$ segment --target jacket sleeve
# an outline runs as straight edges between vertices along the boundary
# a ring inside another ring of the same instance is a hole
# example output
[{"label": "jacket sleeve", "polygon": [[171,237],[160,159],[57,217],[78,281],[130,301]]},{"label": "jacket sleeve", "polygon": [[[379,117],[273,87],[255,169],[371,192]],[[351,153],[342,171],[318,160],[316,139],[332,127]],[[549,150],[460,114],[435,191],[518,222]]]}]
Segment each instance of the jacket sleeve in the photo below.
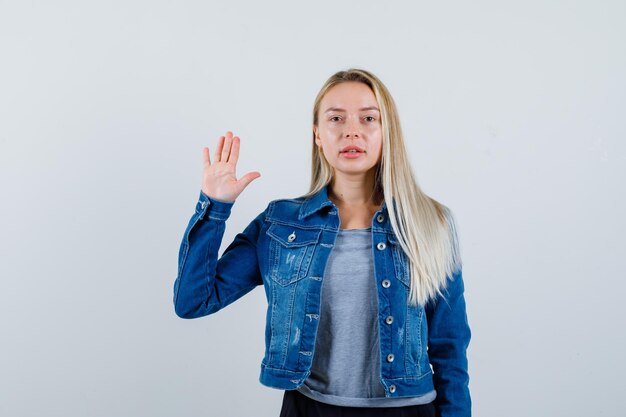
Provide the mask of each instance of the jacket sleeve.
[{"label": "jacket sleeve", "polygon": [[250,222],[243,232],[238,233],[218,260],[218,253],[225,230],[225,222],[230,215],[234,202],[227,202],[211,198],[201,191],[195,210],[185,231],[180,247],[178,259],[178,274],[174,283],[174,308],[177,315],[182,318],[197,318],[217,312],[263,283],[258,261],[256,245],[266,212],[263,212]]},{"label": "jacket sleeve", "polygon": [[433,378],[437,396],[435,401],[438,417],[471,417],[471,401],[469,387],[468,363],[466,353],[471,337],[471,333],[467,318],[464,296],[464,284],[460,267],[448,282],[447,289],[442,291],[446,297],[438,297],[425,306],[428,324],[428,354],[433,370]]}]

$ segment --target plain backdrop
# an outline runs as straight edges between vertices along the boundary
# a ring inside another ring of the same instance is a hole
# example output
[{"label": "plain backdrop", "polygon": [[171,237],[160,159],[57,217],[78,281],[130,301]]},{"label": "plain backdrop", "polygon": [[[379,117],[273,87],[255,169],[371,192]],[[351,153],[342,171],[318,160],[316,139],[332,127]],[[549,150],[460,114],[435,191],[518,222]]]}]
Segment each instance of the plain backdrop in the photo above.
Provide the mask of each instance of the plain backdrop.
[{"label": "plain backdrop", "polygon": [[260,287],[217,314],[193,320],[178,319],[171,300],[179,246],[200,191],[202,146],[214,149],[218,137],[230,129],[241,138],[240,174],[257,169],[261,174],[237,200],[228,223],[221,250],[273,199],[298,196],[309,190],[313,98],[326,79],[336,71],[356,66],[372,71],[388,86],[397,103],[413,168],[423,191],[452,208],[458,221],[472,339],[468,352],[474,415],[482,417],[563,416],[625,416],[625,254],[626,104],[626,4],[622,1],[533,1],[415,2],[347,1],[285,2],[281,1],[0,1],[0,416],[114,417],[119,416],[278,416],[283,392],[258,383],[264,347],[265,292]]}]

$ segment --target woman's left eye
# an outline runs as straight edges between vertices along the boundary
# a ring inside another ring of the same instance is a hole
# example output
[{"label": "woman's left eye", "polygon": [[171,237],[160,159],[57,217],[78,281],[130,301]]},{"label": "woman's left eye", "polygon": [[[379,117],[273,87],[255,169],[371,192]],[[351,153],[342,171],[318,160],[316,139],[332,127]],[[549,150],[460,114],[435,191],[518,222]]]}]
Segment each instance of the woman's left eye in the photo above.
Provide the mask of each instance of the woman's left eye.
[{"label": "woman's left eye", "polygon": [[364,118],[368,120],[366,121],[374,121],[376,120],[375,117],[371,116],[367,116]]}]

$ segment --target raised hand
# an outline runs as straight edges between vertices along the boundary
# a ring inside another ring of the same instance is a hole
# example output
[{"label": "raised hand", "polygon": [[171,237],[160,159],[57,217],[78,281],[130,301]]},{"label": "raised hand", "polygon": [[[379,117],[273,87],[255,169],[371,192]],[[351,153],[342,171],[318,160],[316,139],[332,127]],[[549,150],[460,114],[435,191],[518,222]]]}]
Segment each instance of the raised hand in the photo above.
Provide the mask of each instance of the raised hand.
[{"label": "raised hand", "polygon": [[239,195],[249,183],[262,175],[257,171],[248,172],[237,181],[236,174],[236,166],[239,156],[240,142],[240,138],[236,136],[233,137],[233,133],[229,130],[225,136],[220,136],[214,156],[213,162],[211,162],[208,146],[203,148],[203,168],[202,191],[210,197],[221,201],[234,202]]}]

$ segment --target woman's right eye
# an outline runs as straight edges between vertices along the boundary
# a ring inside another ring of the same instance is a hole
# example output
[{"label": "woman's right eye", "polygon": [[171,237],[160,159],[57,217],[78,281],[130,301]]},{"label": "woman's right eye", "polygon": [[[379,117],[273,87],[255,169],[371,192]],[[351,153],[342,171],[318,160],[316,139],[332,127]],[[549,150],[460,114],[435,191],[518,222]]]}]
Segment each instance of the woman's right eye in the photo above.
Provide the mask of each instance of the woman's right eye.
[{"label": "woman's right eye", "polygon": [[329,119],[331,121],[339,121],[340,117],[341,116],[334,116]]}]

